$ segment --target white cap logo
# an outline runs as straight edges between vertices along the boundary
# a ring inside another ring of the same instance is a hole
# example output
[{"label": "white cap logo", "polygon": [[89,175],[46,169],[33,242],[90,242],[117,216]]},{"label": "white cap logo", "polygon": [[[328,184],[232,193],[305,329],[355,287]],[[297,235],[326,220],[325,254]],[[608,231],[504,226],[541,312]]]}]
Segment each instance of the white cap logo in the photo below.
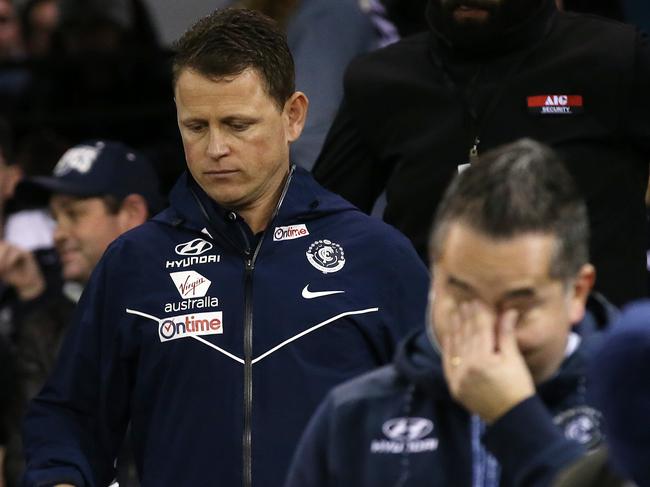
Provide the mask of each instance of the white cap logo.
[{"label": "white cap logo", "polygon": [[91,169],[94,162],[97,158],[102,147],[84,146],[78,146],[67,151],[62,157],[56,165],[53,172],[54,176],[59,177],[63,176],[72,171],[76,171],[81,174],[85,174]]}]

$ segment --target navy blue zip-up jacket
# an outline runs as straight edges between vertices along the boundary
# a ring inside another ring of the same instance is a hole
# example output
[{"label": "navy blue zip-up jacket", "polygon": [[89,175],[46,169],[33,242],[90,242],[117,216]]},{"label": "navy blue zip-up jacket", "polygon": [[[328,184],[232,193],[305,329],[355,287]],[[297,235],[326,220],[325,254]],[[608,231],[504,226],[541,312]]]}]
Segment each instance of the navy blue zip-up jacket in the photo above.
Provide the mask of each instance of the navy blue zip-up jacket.
[{"label": "navy blue zip-up jacket", "polygon": [[114,476],[114,461],[127,425],[131,421],[133,448],[143,487],[188,486],[279,486],[285,478],[293,450],[307,421],[330,387],[391,360],[398,340],[423,322],[429,275],[406,238],[380,221],[369,218],[341,198],[321,188],[305,170],[293,169],[267,232],[256,237],[236,214],[222,210],[186,174],[172,190],[170,208],[112,243],[95,270],[82,297],[56,367],[41,394],[32,402],[25,421],[25,441],[28,466],[23,485],[42,486],[65,482],[80,486],[107,486]]},{"label": "navy blue zip-up jacket", "polygon": [[[537,387],[537,394],[519,404],[485,430],[482,424],[451,398],[446,384],[440,359],[424,331],[419,331],[405,340],[398,352],[394,364],[366,374],[333,389],[312,418],[299,444],[285,487],[470,487],[478,485],[508,487],[540,487],[548,485],[560,468],[583,454],[585,447],[592,448],[600,442],[600,413],[585,403],[585,380],[586,362],[600,341],[600,334],[591,335],[565,360],[557,375]],[[498,462],[493,479],[485,473],[490,467],[487,452]]]}]

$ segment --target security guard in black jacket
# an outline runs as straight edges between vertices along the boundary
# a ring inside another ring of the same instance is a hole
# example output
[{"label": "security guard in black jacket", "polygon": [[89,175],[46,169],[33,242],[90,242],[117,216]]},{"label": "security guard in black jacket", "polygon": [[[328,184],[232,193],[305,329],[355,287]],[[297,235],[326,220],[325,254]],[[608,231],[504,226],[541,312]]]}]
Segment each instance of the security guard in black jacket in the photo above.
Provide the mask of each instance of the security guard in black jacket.
[{"label": "security guard in black jacket", "polygon": [[563,158],[586,199],[592,228],[591,257],[599,272],[596,288],[618,305],[646,294],[644,200],[650,155],[650,43],[632,27],[593,16],[558,12],[554,0],[430,0],[426,11],[431,31],[410,37],[384,49],[365,55],[351,64],[345,78],[345,97],[314,170],[317,180],[368,212],[384,189],[388,200],[383,218],[406,234],[426,261],[426,241],[434,210],[451,177],[466,165],[477,161],[486,149],[526,136],[551,145]]}]

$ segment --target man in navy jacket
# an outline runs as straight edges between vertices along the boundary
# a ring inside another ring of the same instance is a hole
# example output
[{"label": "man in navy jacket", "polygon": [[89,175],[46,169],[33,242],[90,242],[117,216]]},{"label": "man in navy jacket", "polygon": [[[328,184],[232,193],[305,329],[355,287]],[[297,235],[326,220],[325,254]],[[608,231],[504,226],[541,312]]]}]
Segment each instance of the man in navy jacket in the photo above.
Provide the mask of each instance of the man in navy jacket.
[{"label": "man in navy jacket", "polygon": [[25,439],[28,461],[24,485],[107,486],[115,475],[113,461],[130,421],[134,453],[143,486],[280,486],[300,433],[318,403],[333,385],[391,360],[397,340],[423,320],[429,276],[406,238],[390,227],[365,215],[341,198],[320,188],[307,172],[289,165],[289,145],[300,136],[307,109],[307,98],[293,87],[293,63],[283,35],[267,17],[245,10],[221,10],[201,19],[177,42],[174,63],[174,86],[178,120],[189,170],[172,189],[169,209],[113,242],[91,276],[53,374],[32,405],[25,422]]},{"label": "man in navy jacket", "polygon": [[528,487],[548,485],[557,471],[600,441],[600,413],[586,403],[585,369],[599,336],[580,337],[570,329],[584,317],[586,300],[596,275],[588,260],[588,225],[586,209],[561,163],[541,144],[525,140],[488,153],[455,179],[442,201],[431,238],[430,256],[434,267],[430,299],[430,325],[405,341],[393,364],[335,388],[318,410],[301,440],[289,477],[287,487],[383,486]]}]

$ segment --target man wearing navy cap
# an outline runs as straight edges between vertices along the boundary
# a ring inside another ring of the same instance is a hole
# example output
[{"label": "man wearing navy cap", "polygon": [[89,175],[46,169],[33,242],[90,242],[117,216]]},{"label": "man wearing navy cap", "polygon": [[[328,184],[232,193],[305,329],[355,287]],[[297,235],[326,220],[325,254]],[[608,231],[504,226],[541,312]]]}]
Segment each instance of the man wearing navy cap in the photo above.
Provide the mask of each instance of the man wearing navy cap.
[{"label": "man wearing navy cap", "polygon": [[[153,213],[162,207],[162,199],[159,194],[156,174],[148,161],[131,149],[118,142],[92,141],[77,145],[66,152],[58,162],[51,177],[36,177],[23,183],[51,193],[50,207],[57,224],[54,239],[61,260],[64,279],[84,284],[109,243],[122,233],[142,223]],[[27,300],[36,298],[44,291],[45,283],[31,253],[17,248],[3,248],[0,258],[0,273],[4,280],[15,287],[19,295]]]},{"label": "man wearing navy cap", "polygon": [[75,146],[64,154],[54,169],[52,178],[33,178],[32,183],[51,192],[50,207],[57,224],[54,237],[56,247],[60,256],[65,279],[85,283],[108,245],[120,234],[143,223],[152,213],[160,209],[162,200],[159,194],[156,175],[150,164],[140,155],[120,143],[97,141]]}]

